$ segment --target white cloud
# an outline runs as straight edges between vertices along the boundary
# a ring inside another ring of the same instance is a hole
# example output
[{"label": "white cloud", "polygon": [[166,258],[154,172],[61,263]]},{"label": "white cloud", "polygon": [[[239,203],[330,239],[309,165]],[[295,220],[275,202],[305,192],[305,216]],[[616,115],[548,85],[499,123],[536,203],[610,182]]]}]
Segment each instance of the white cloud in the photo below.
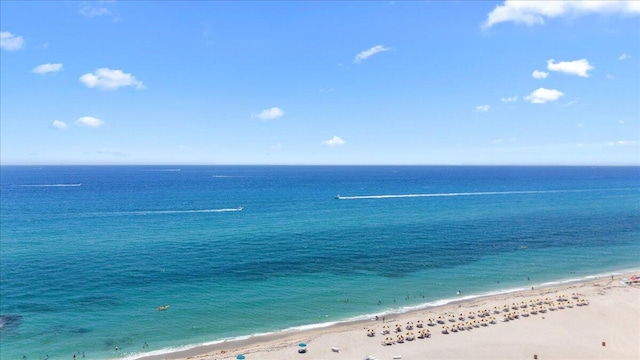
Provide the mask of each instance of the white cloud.
[{"label": "white cloud", "polygon": [[640,4],[635,0],[613,0],[601,1],[585,0],[577,1],[529,1],[507,0],[501,5],[496,6],[496,8],[488,14],[487,18],[482,27],[486,29],[491,27],[496,24],[509,21],[530,26],[535,25],[541,25],[545,24],[545,19],[549,19],[564,16],[576,17],[591,14],[627,14],[636,15],[640,14]]},{"label": "white cloud", "polygon": [[93,117],[87,116],[85,116],[80,118],[74,123],[78,126],[87,127],[97,128],[103,125],[104,125],[104,121],[101,120]]},{"label": "white cloud", "polygon": [[107,4],[111,1],[99,0],[101,1],[84,1],[80,3],[80,7],[79,11],[83,16],[88,17],[92,17],[107,16],[113,13],[107,8]]},{"label": "white cloud", "polygon": [[9,51],[13,51],[18,50],[22,48],[24,44],[24,40],[22,36],[17,36],[7,31],[3,31],[5,32],[0,32],[0,48]]},{"label": "white cloud", "polygon": [[45,74],[59,71],[63,68],[63,64],[57,63],[54,64],[50,63],[46,63],[48,64],[43,64],[36,67],[32,70],[32,73],[41,74]]},{"label": "white cloud", "polygon": [[543,71],[535,70],[534,70],[532,74],[532,77],[536,79],[544,79],[548,77],[548,73]]},{"label": "white cloud", "polygon": [[547,60],[547,69],[551,71],[557,71],[562,72],[566,74],[572,75],[576,75],[582,77],[589,77],[588,71],[595,69],[588,61],[587,59],[582,59],[573,61],[565,62],[558,62],[556,63],[554,59]]},{"label": "white cloud", "polygon": [[634,145],[638,142],[631,140],[620,140],[618,141],[610,142],[606,145],[611,146],[625,146]]},{"label": "white cloud", "polygon": [[347,142],[341,138],[337,136],[333,136],[331,139],[324,141],[323,140],[323,144],[327,146],[332,147],[343,145]]},{"label": "white cloud", "polygon": [[490,108],[490,105],[478,105],[477,107],[476,105],[476,110],[479,112],[488,112]]},{"label": "white cloud", "polygon": [[543,104],[550,101],[556,101],[565,94],[559,91],[554,89],[539,88],[534,91],[528,96],[523,99],[529,101],[534,104]]},{"label": "white cloud", "polygon": [[58,120],[54,120],[50,126],[55,129],[59,129],[62,130],[67,128],[68,126],[65,122]]},{"label": "white cloud", "polygon": [[607,74],[606,76],[606,80],[607,79],[611,80],[615,78],[613,75],[609,74]]},{"label": "white cloud", "polygon": [[381,45],[377,45],[367,50],[365,50],[356,55],[355,60],[354,58],[354,63],[359,63],[364,60],[380,52],[382,52],[390,50],[390,49],[385,47]]},{"label": "white cloud", "polygon": [[618,57],[618,60],[626,60],[631,58],[631,55],[629,55],[625,53],[622,54],[622,55]]},{"label": "white cloud", "polygon": [[253,116],[251,117],[255,117],[261,120],[270,120],[278,118],[283,116],[284,115],[284,111],[277,107],[271,107],[273,108],[263,110],[263,111],[258,114],[251,115]]},{"label": "white cloud", "polygon": [[121,87],[127,86],[131,86],[137,89],[144,89],[146,88],[142,82],[138,80],[131,74],[125,73],[121,70],[112,70],[108,68],[101,68],[92,73],[88,73],[83,75],[78,79],[89,88],[93,88],[95,87],[106,90],[116,90]]},{"label": "white cloud", "polygon": [[516,102],[518,100],[518,96],[517,95],[515,96],[504,98],[505,97],[501,98],[502,103],[503,102]]}]

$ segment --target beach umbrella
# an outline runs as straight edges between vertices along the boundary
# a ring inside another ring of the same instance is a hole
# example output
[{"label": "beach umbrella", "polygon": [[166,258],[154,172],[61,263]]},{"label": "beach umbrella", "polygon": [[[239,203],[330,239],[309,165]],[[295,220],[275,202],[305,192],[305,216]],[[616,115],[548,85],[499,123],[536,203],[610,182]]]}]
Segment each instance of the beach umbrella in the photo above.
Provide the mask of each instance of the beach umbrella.
[{"label": "beach umbrella", "polygon": [[302,347],[306,347],[308,345],[305,343],[299,343],[298,346]]},{"label": "beach umbrella", "polygon": [[242,354],[240,354],[236,356],[236,359],[241,360],[243,360],[247,358]]},{"label": "beach umbrella", "polygon": [[414,328],[413,327],[414,323],[412,321],[408,321],[406,324],[406,329],[410,330]]}]

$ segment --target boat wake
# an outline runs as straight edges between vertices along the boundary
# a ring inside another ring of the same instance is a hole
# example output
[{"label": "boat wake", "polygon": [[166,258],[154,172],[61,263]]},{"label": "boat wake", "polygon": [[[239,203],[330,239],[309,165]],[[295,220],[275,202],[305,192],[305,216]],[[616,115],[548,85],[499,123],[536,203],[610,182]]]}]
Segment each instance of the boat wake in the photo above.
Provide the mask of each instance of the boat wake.
[{"label": "boat wake", "polygon": [[22,187],[79,187],[83,185],[80,183],[72,183],[70,184],[31,184],[19,185]]},{"label": "boat wake", "polygon": [[398,198],[434,197],[448,197],[473,196],[511,195],[536,194],[568,193],[601,191],[622,190],[635,190],[633,189],[583,189],[579,190],[543,190],[521,191],[503,191],[481,192],[465,192],[443,193],[431,193],[409,194],[370,195],[358,196],[343,196],[339,195],[334,198],[341,200],[379,199]]},{"label": "boat wake", "polygon": [[86,214],[92,216],[127,216],[131,215],[135,216],[158,215],[186,214],[211,213],[241,212],[245,209],[242,207],[237,207],[233,208],[205,209],[183,210],[147,210],[133,211],[111,212],[98,212]]}]

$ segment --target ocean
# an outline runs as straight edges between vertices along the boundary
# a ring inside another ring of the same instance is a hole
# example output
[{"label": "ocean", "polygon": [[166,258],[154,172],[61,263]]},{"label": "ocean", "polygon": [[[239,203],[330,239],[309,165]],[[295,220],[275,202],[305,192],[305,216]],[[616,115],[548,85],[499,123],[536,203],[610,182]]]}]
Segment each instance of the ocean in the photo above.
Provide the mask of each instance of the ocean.
[{"label": "ocean", "polygon": [[[146,353],[158,354],[198,345],[297,328],[302,329],[434,305],[465,298],[619,273],[640,267],[640,167],[301,166],[1,166],[0,175],[0,359],[72,359],[73,354],[90,359],[131,359]],[[161,305],[170,305],[164,312],[156,309]]]}]

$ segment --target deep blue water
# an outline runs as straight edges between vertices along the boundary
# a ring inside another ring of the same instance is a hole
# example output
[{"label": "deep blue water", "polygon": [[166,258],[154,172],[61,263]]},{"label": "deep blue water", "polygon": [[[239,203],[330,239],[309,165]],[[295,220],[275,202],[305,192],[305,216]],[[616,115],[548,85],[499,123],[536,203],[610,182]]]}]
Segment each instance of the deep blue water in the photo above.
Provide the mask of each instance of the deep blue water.
[{"label": "deep blue water", "polygon": [[[118,358],[229,338],[337,321],[455,299],[457,289],[470,296],[638,268],[640,261],[640,167],[449,167],[211,166],[35,167],[1,166],[0,211],[0,353],[3,359],[37,358],[66,359],[83,350],[89,359]],[[170,304],[169,311],[157,312],[156,306]]]}]

